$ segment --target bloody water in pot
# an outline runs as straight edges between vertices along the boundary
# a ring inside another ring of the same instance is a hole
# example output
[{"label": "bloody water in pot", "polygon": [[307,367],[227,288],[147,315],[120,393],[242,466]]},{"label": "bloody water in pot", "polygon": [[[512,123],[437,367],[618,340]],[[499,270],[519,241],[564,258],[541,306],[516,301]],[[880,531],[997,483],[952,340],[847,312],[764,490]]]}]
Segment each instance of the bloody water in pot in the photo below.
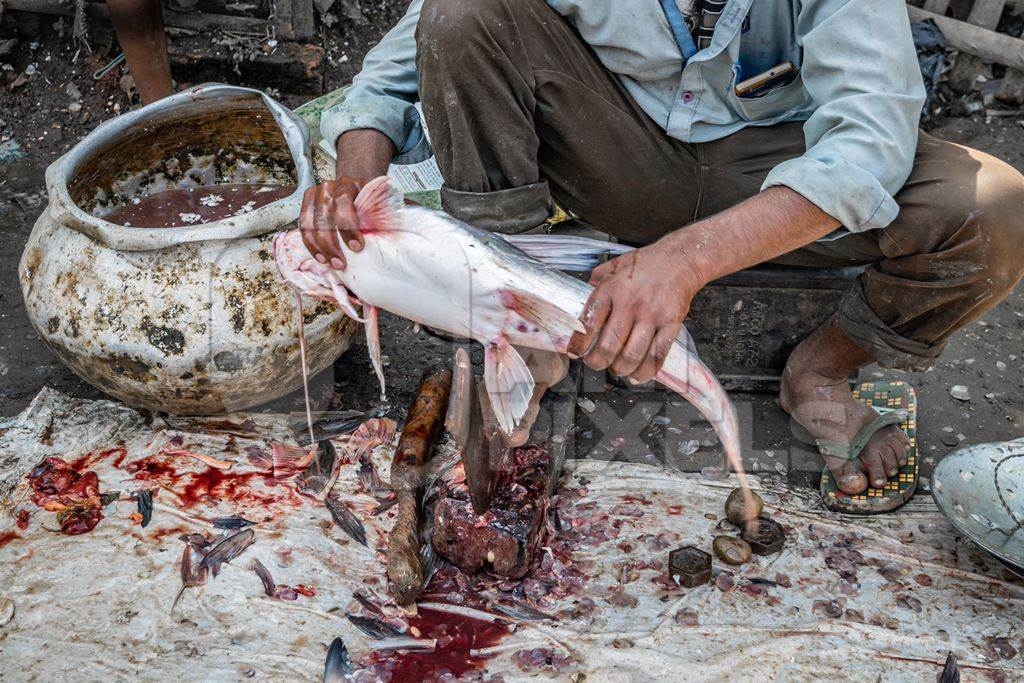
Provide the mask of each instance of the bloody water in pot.
[{"label": "bloody water in pot", "polygon": [[129,203],[114,208],[101,217],[106,221],[130,227],[160,228],[169,227],[180,227],[210,222],[241,215],[288,196],[295,191],[295,187],[291,185],[237,183],[167,190],[136,198]]}]

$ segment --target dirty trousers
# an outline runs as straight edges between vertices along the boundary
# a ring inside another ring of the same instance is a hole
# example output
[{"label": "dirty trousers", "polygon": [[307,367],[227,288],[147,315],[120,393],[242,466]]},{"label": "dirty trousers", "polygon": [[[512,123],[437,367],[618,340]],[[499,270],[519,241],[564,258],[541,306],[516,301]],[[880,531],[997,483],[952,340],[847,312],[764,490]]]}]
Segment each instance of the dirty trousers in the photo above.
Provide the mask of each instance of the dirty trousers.
[{"label": "dirty trousers", "polygon": [[[688,223],[710,216],[758,193],[765,176],[776,165],[805,152],[801,122],[747,128],[713,143],[689,144],[669,137],[639,106],[570,25],[542,0],[426,0],[417,31],[417,69],[425,119],[445,182],[441,199],[446,210],[466,222],[510,234],[533,228],[550,216],[555,202],[588,223],[629,243],[647,244]],[[884,367],[921,369],[941,354],[948,337],[1008,296],[1024,272],[1024,179],[1015,169],[989,155],[921,133],[911,176],[897,195],[900,214],[888,227],[817,242],[777,258],[773,263],[806,267],[867,266],[836,312],[844,332]]]}]

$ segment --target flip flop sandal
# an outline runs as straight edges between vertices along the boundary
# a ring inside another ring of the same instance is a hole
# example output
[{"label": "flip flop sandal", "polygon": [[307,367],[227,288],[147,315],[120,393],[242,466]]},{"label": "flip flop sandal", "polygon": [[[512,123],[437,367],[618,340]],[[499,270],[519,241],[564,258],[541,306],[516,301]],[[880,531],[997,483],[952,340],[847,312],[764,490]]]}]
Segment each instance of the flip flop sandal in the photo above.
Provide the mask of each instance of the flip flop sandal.
[{"label": "flip flop sandal", "polygon": [[918,482],[919,468],[916,439],[916,396],[912,387],[903,381],[864,382],[853,390],[853,397],[873,408],[880,414],[873,421],[863,427],[850,443],[826,439],[815,439],[798,423],[793,422],[793,431],[798,439],[814,446],[824,455],[856,460],[873,435],[885,426],[898,425],[908,435],[909,445],[907,463],[881,488],[868,487],[862,494],[850,495],[840,490],[830,469],[826,466],[821,473],[820,490],[824,504],[830,509],[848,514],[867,515],[891,511],[903,505],[914,494]]}]

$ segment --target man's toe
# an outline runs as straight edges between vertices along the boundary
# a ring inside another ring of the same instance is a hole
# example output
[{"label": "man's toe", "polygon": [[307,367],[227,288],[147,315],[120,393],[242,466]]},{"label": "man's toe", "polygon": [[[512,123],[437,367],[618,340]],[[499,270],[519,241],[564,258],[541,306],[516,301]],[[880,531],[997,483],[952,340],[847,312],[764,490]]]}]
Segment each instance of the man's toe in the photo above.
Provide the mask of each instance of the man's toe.
[{"label": "man's toe", "polygon": [[892,478],[898,474],[898,461],[896,455],[896,451],[893,444],[890,440],[887,440],[879,446],[879,452],[885,471],[887,478]]},{"label": "man's toe", "polygon": [[896,436],[894,438],[894,449],[897,455],[897,460],[900,466],[905,466],[908,462],[910,446],[910,441],[908,435],[902,430],[897,430]]},{"label": "man's toe", "polygon": [[877,446],[870,446],[860,455],[860,460],[871,484],[875,488],[879,488],[883,487],[886,481],[886,475],[885,466],[883,462]]},{"label": "man's toe", "polygon": [[837,485],[840,490],[849,495],[856,495],[864,492],[868,486],[868,482],[858,463],[826,456],[827,465],[831,470]]}]

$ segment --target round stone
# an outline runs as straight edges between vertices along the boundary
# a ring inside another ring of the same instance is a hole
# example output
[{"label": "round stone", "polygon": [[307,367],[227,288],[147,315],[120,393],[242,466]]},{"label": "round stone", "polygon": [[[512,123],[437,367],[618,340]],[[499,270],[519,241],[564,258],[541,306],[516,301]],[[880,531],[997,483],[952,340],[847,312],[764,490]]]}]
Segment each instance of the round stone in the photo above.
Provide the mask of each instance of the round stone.
[{"label": "round stone", "polygon": [[713,541],[713,549],[715,553],[720,559],[729,564],[736,565],[744,564],[750,560],[752,553],[751,549],[747,542],[739,538],[724,535],[715,537]]},{"label": "round stone", "polygon": [[725,502],[725,510],[727,519],[737,525],[742,525],[745,521],[756,519],[761,513],[763,509],[763,501],[759,495],[751,491],[752,503],[752,507],[749,507],[740,487],[732,490]]}]

